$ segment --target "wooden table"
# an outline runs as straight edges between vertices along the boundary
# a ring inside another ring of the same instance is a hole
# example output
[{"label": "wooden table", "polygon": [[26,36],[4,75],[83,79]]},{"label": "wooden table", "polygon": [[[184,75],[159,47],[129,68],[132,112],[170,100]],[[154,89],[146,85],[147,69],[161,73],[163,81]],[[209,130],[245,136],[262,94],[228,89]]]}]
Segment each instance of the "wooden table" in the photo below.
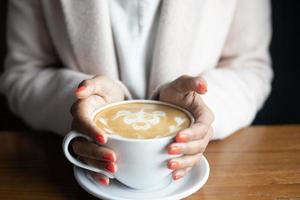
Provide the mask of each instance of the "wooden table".
[{"label": "wooden table", "polygon": [[[246,128],[236,133],[232,136],[222,141],[211,142],[205,154],[209,161],[211,168],[211,173],[207,184],[200,190],[185,200],[234,199],[265,199],[288,200],[300,200],[300,125],[296,126],[261,126]],[[0,200],[7,200],[29,199],[46,200],[52,199],[59,200],[73,199],[90,200],[96,199],[80,188],[73,178],[72,167],[66,160],[63,155],[61,148],[61,144],[62,138],[53,134],[47,133],[39,133],[31,131],[15,132],[17,131],[0,131]]]}]

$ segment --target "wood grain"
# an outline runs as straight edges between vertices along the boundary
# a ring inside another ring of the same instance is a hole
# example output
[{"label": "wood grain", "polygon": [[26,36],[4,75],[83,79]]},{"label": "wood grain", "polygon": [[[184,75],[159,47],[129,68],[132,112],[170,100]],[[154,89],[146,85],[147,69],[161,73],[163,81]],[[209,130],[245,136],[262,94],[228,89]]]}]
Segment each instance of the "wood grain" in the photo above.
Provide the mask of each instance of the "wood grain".
[{"label": "wood grain", "polygon": [[[247,128],[239,131],[227,139],[220,141],[211,142],[205,154],[210,164],[211,172],[209,179],[205,186],[185,200],[208,200],[257,199],[296,200],[300,200],[300,125],[295,125],[291,126],[260,126]],[[61,144],[62,138],[50,133],[39,133],[31,131],[0,131],[0,200],[19,200],[17,199],[27,200],[31,199],[46,200],[54,199],[59,200],[79,199],[90,200],[96,199],[81,189],[75,181],[73,177],[71,164],[68,163],[64,157],[61,148]]]},{"label": "wood grain", "polygon": [[300,200],[300,126],[262,126],[260,127],[253,127],[242,130],[230,137],[222,141],[211,142],[205,154],[207,157],[211,167],[211,174],[207,183],[202,189],[185,200],[212,199],[267,199],[290,200]]}]

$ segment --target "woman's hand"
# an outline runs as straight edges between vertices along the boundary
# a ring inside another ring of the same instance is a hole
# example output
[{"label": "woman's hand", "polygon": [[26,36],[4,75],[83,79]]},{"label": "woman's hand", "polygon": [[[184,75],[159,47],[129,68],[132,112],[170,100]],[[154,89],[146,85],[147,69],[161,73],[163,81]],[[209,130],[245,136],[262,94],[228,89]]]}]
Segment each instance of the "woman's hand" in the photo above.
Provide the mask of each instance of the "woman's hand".
[{"label": "woman's hand", "polygon": [[163,86],[160,90],[159,99],[162,101],[168,102],[185,108],[191,112],[195,118],[195,123],[189,128],[179,131],[176,136],[175,142],[168,146],[168,154],[183,154],[183,156],[178,158],[170,159],[167,165],[169,169],[173,170],[173,179],[176,180],[182,177],[195,165],[206,148],[213,134],[213,130],[211,126],[214,119],[213,113],[206,105],[203,101],[200,95],[206,93],[207,89],[206,82],[200,77],[182,76],[174,81]]},{"label": "woman's hand", "polygon": [[[97,76],[93,78],[82,82],[81,82],[76,91],[77,101],[73,104],[71,109],[71,113],[73,117],[72,126],[73,129],[78,131],[89,136],[101,144],[105,144],[107,141],[107,137],[102,130],[97,127],[91,118],[92,113],[99,108],[106,104],[118,101],[124,100],[124,93],[119,85],[110,79],[104,76]],[[72,147],[74,152],[80,157],[80,159],[88,164],[93,165],[97,167],[106,169],[109,172],[113,173],[117,171],[116,159],[117,159],[115,154],[112,150],[105,147],[100,146],[81,138],[76,138],[72,143]],[[92,176],[102,184],[105,185],[109,184],[109,179],[105,176],[100,174],[92,173]]]}]

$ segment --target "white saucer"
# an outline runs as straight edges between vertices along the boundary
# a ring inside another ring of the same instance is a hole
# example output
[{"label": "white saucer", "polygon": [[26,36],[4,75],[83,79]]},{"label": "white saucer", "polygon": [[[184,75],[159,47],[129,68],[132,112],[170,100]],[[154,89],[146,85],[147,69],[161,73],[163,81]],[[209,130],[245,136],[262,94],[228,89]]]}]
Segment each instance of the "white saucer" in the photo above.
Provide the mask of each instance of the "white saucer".
[{"label": "white saucer", "polygon": [[200,160],[186,176],[176,181],[173,181],[167,186],[165,188],[152,191],[147,191],[135,190],[128,187],[124,185],[116,180],[110,180],[110,184],[107,186],[103,186],[96,182],[87,174],[86,170],[82,169],[78,167],[74,166],[74,174],[76,179],[80,186],[88,192],[96,197],[103,199],[118,200],[141,200],[139,199],[148,200],[152,199],[159,200],[170,200],[181,199],[186,197],[192,194],[200,189],[206,182],[208,178],[210,170],[208,162],[204,156]]}]

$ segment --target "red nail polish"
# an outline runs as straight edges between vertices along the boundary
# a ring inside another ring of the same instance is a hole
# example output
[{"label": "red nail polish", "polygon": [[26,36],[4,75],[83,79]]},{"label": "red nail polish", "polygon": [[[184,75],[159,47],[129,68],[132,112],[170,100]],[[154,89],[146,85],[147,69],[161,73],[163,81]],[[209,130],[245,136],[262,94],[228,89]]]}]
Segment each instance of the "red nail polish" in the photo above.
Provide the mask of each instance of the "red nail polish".
[{"label": "red nail polish", "polygon": [[204,82],[200,82],[198,85],[198,90],[200,93],[204,93],[207,92],[207,84]]},{"label": "red nail polish", "polygon": [[169,161],[168,164],[168,168],[172,170],[174,170],[178,168],[179,167],[179,163],[175,161]]},{"label": "red nail polish", "polygon": [[114,154],[109,153],[108,154],[104,154],[102,157],[102,159],[113,162],[116,160],[114,156],[112,155]]},{"label": "red nail polish", "polygon": [[109,183],[109,179],[103,178],[99,178],[98,180],[100,184],[104,185],[108,185]]},{"label": "red nail polish", "polygon": [[115,173],[116,172],[116,168],[114,164],[112,163],[108,163],[105,167],[105,169],[112,173]]},{"label": "red nail polish", "polygon": [[100,143],[101,144],[105,144],[105,140],[103,136],[99,134],[98,133],[95,137],[96,141]]},{"label": "red nail polish", "polygon": [[181,178],[181,176],[179,175],[174,175],[173,178],[175,180],[177,180]]},{"label": "red nail polish", "polygon": [[77,88],[75,92],[78,93],[86,89],[86,86],[81,86]]},{"label": "red nail polish", "polygon": [[184,135],[180,134],[176,136],[176,142],[188,142],[188,140],[189,140],[187,135]]},{"label": "red nail polish", "polygon": [[181,148],[176,146],[172,146],[174,147],[169,147],[168,150],[168,154],[180,154],[181,152]]}]

